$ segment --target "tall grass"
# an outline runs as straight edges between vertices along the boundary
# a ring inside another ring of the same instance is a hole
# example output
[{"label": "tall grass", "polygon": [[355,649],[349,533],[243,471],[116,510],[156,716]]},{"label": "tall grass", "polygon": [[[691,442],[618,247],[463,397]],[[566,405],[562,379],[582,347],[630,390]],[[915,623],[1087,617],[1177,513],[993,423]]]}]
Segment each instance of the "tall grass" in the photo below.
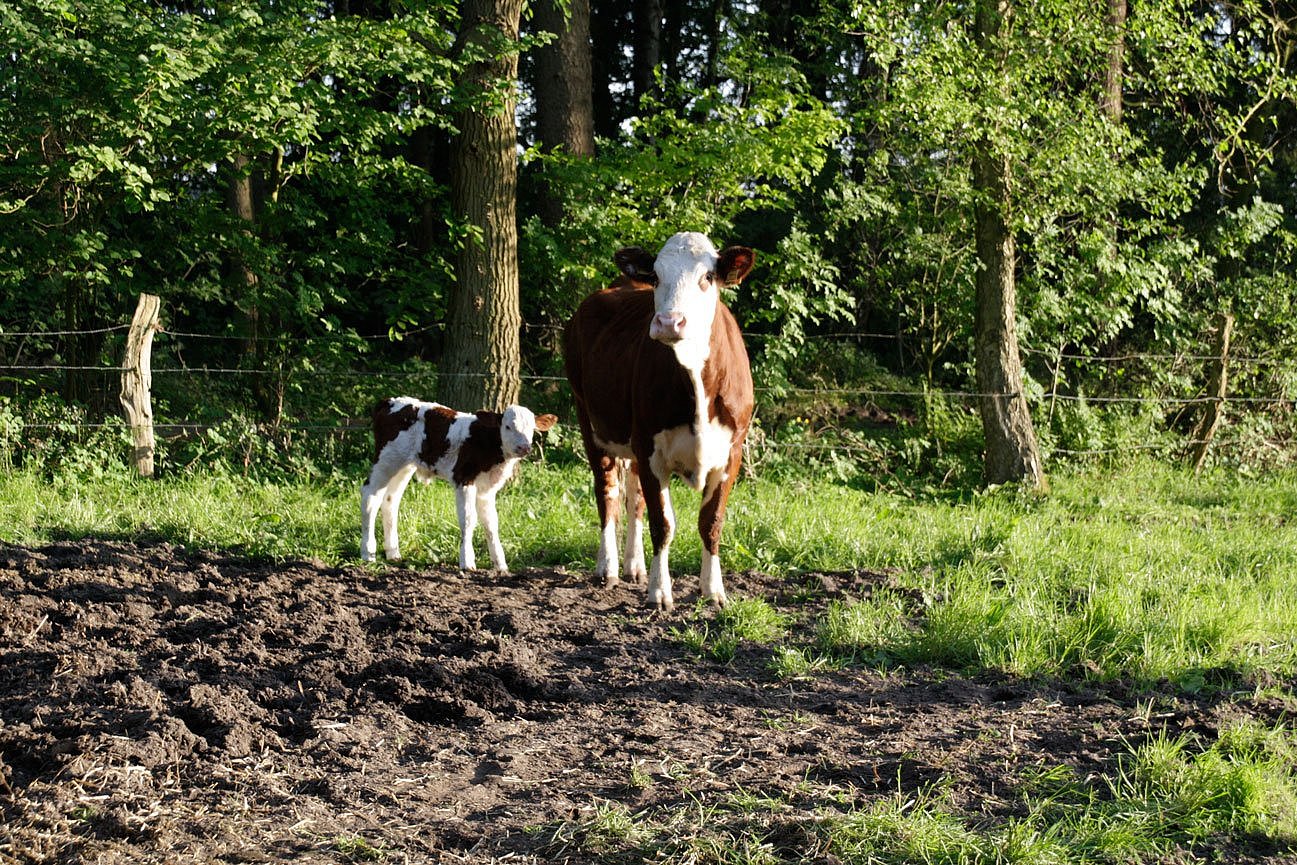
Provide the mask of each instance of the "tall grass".
[{"label": "tall grass", "polygon": [[[793,578],[805,571],[887,570],[901,594],[872,597],[863,606],[837,605],[805,628],[791,628],[783,644],[814,666],[816,654],[865,663],[922,663],[1023,675],[1175,682],[1186,691],[1218,686],[1263,669],[1287,676],[1297,666],[1297,528],[1288,517],[1297,510],[1297,473],[1252,478],[1221,472],[1198,476],[1151,462],[1118,470],[1092,470],[1054,475],[1052,494],[1040,498],[1009,488],[947,500],[868,492],[812,478],[789,482],[747,478],[734,489],[721,555],[728,570],[756,569]],[[17,472],[0,476],[0,539],[27,544],[64,536],[158,537],[186,545],[229,549],[273,557],[312,557],[335,563],[357,558],[360,477],[310,478],[298,483],[257,481],[222,473],[181,475],[150,482],[117,475],[85,480]],[[585,469],[532,462],[499,497],[503,538],[512,566],[593,567],[595,515]],[[458,555],[453,495],[447,484],[411,488],[403,503],[400,526],[404,556],[412,563],[454,563]],[[674,492],[679,528],[671,562],[687,593],[699,566],[698,495],[677,485]]]}]

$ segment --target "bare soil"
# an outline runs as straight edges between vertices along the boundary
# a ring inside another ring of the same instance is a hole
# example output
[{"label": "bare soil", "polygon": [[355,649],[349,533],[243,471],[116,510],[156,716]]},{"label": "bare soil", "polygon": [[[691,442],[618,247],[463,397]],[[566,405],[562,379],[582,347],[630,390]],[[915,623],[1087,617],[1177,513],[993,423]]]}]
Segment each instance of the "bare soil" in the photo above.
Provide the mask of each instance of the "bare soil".
[{"label": "bare soil", "polygon": [[[846,670],[783,683],[768,670],[769,647],[743,646],[729,664],[696,657],[671,632],[689,622],[691,580],[678,580],[683,611],[666,617],[646,611],[637,588],[596,589],[588,574],[536,569],[503,578],[442,568],[334,567],[311,561],[270,562],[155,543],[77,540],[34,549],[0,546],[0,862],[106,863],[404,862],[579,861],[590,857],[571,831],[609,802],[661,814],[741,791],[845,809],[942,782],[965,814],[992,819],[1012,814],[1025,770],[1066,764],[1082,779],[1113,772],[1119,755],[1155,730],[1211,732],[1239,712],[1274,721],[1284,709],[1261,700],[1160,696],[1153,711],[1147,694],[1000,678],[969,678],[938,670]],[[730,595],[759,595],[804,619],[832,599],[870,592],[889,577],[861,572],[780,579],[752,572],[728,577]],[[1279,863],[1293,853],[1243,845],[1221,853],[1219,861]],[[822,857],[794,820],[776,846]]]}]

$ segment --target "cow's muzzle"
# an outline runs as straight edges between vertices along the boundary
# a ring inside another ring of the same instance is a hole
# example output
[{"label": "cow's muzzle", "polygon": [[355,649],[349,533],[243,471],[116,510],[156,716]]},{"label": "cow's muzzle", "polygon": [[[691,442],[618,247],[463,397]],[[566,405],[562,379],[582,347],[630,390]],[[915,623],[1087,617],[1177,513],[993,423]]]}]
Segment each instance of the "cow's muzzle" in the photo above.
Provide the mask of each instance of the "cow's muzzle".
[{"label": "cow's muzzle", "polygon": [[673,311],[657,313],[651,321],[649,336],[653,339],[669,344],[681,341],[684,337],[684,331],[686,319],[683,313]]}]

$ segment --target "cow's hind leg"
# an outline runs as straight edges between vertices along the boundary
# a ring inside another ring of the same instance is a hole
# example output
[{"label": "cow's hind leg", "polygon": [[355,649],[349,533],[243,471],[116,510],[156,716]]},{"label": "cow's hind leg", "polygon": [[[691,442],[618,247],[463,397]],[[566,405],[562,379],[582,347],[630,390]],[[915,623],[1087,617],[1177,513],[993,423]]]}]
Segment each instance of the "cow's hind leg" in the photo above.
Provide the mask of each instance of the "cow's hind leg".
[{"label": "cow's hind leg", "polygon": [[391,480],[391,473],[385,466],[375,463],[361,490],[361,541],[360,548],[361,558],[366,561],[373,561],[376,557],[377,549],[376,524],[381,504]]},{"label": "cow's hind leg", "polygon": [[632,460],[621,460],[624,492],[625,543],[623,563],[625,577],[637,585],[644,585],[647,578],[642,530],[645,504],[641,491],[637,465]]},{"label": "cow's hind leg", "polygon": [[594,491],[600,524],[600,539],[594,574],[597,579],[602,579],[606,588],[617,584],[619,580],[617,526],[621,504],[621,475],[617,460],[605,452],[596,455],[592,453],[590,460],[594,483]]},{"label": "cow's hind leg", "polygon": [[712,471],[707,479],[700,508],[698,526],[703,549],[700,576],[700,591],[702,596],[721,607],[728,601],[723,584],[722,570],[719,555],[719,546],[726,508],[730,492],[735,482],[741,464],[742,444],[737,442],[732,449],[726,469]]}]

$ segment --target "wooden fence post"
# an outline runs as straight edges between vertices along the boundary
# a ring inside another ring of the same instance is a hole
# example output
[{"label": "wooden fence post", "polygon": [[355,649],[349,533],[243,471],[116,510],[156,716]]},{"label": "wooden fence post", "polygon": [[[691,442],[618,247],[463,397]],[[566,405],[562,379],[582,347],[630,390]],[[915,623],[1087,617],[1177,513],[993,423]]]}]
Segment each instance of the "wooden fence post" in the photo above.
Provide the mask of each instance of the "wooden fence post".
[{"label": "wooden fence post", "polygon": [[134,447],[133,461],[139,474],[145,477],[153,477],[155,443],[151,405],[151,347],[154,333],[159,327],[160,299],[155,295],[141,294],[129,329],[121,371],[121,384],[120,401],[132,433]]},{"label": "wooden fence post", "polygon": [[1231,313],[1223,313],[1218,328],[1215,355],[1210,367],[1209,398],[1203,415],[1194,429],[1190,452],[1195,472],[1199,472],[1205,461],[1209,447],[1221,419],[1227,388],[1228,356],[1234,318]]}]

